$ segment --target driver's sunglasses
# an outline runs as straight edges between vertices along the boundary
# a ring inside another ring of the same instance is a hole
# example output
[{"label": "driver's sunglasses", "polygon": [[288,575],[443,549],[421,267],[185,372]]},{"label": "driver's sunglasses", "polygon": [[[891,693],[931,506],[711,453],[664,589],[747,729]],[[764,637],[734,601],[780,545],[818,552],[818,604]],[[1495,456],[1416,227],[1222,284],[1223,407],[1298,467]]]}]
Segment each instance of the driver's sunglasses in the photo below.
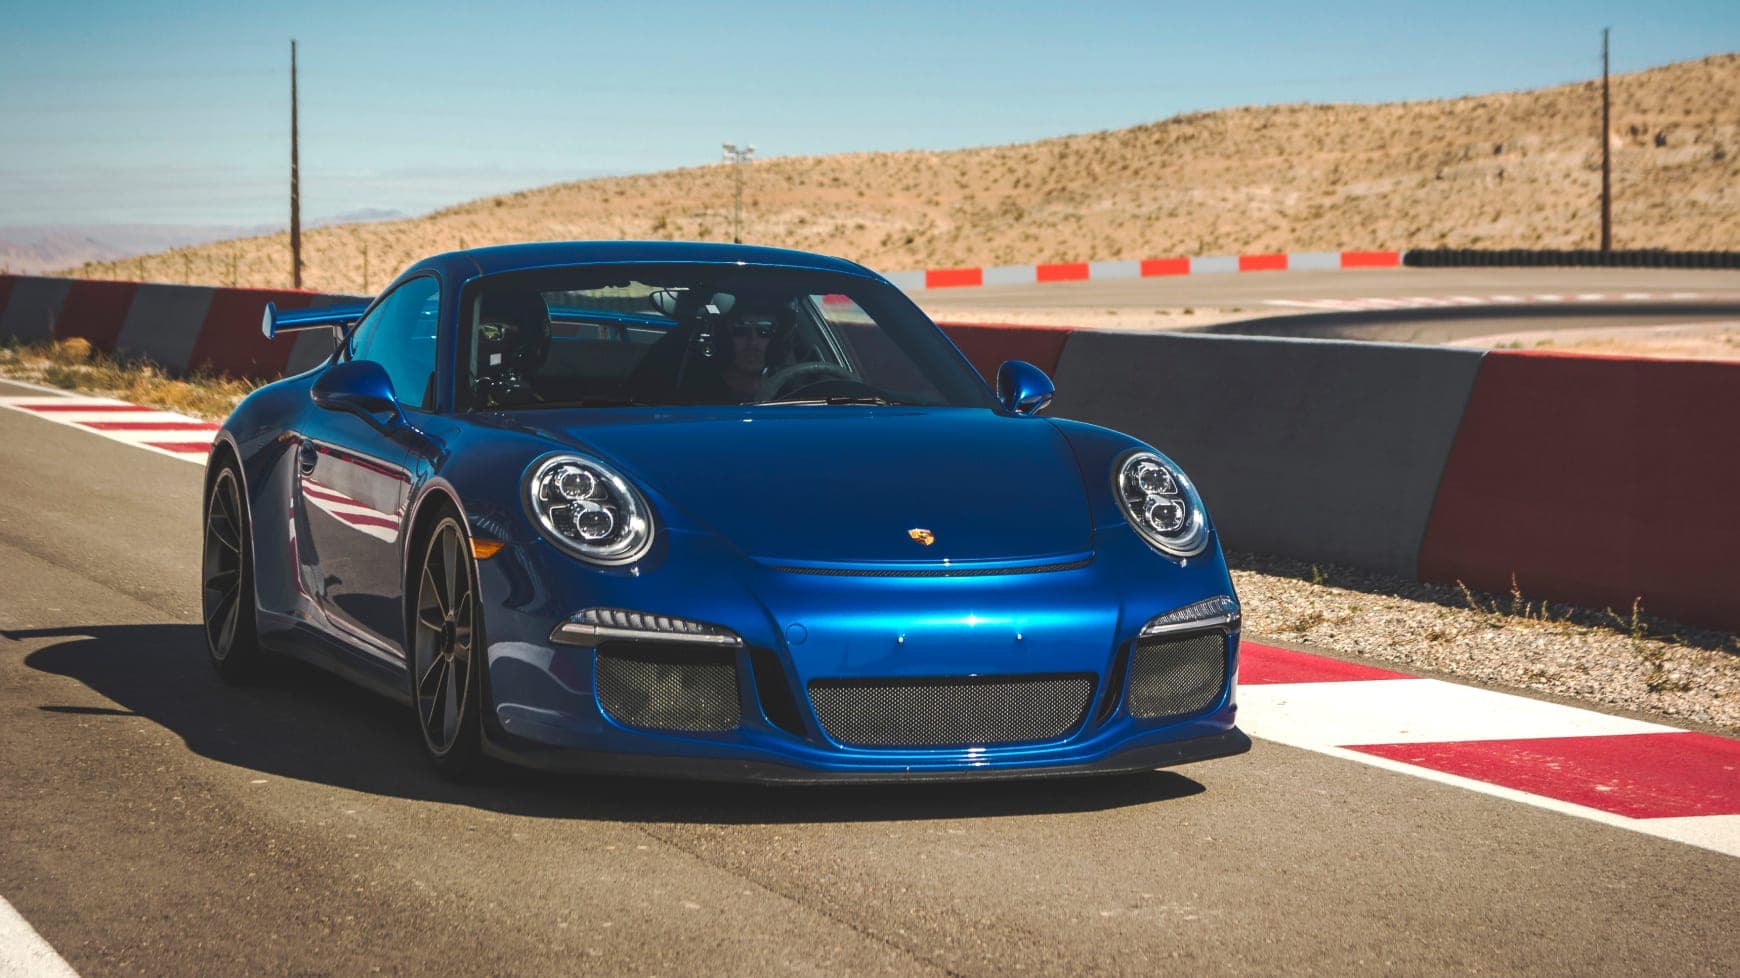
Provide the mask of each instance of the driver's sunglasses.
[{"label": "driver's sunglasses", "polygon": [[745,338],[752,334],[763,339],[771,338],[775,329],[775,324],[768,322],[746,322],[732,325],[731,332],[734,337]]}]

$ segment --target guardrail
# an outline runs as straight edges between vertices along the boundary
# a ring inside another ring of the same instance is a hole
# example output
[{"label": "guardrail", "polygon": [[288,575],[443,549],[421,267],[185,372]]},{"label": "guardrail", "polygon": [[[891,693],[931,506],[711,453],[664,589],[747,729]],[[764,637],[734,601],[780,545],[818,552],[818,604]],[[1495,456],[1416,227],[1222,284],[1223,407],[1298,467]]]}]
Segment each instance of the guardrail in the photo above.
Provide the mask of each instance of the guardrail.
[{"label": "guardrail", "polygon": [[[943,328],[986,378],[1006,359],[1029,359],[1057,378],[1052,414],[1127,430],[1177,459],[1202,489],[1227,547],[1349,565],[1503,593],[1513,581],[1529,596],[1624,611],[1640,596],[1648,612],[1716,628],[1740,628],[1740,519],[1733,514],[1740,475],[1740,363],[1652,360],[1195,333],[1140,333],[975,323],[946,323]],[[267,300],[287,310],[354,300],[355,296],[0,276],[0,337],[39,340],[84,337],[100,350],[150,358],[176,371],[204,369],[266,379],[312,366],[332,348],[324,332],[267,342],[258,327]]]}]

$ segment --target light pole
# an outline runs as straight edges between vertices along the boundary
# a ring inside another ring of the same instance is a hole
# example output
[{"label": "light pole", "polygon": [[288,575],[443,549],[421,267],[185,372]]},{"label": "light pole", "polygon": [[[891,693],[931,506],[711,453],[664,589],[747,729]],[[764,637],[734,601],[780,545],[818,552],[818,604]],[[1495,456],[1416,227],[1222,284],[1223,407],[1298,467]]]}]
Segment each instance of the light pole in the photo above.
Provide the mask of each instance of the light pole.
[{"label": "light pole", "polygon": [[739,148],[733,143],[722,143],[725,162],[734,163],[736,172],[733,217],[733,243],[741,243],[740,230],[741,195],[743,182],[742,167],[753,155],[756,149],[752,144]]},{"label": "light pole", "polygon": [[1606,253],[1611,252],[1611,190],[1610,179],[1611,135],[1609,69],[1609,29],[1603,29],[1602,122],[1602,188],[1601,211],[1601,252]]}]

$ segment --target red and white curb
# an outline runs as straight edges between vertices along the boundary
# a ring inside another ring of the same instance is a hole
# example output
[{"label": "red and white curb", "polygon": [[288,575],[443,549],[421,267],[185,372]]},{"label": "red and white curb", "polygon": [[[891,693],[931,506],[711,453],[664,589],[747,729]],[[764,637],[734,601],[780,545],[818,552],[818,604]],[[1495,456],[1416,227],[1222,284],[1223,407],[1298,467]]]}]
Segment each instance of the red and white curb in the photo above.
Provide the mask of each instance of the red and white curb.
[{"label": "red and white curb", "polygon": [[1385,297],[1262,300],[1267,306],[1325,311],[1366,311],[1404,309],[1505,306],[1510,305],[1544,305],[1590,303],[1612,304],[1631,302],[1681,302],[1703,300],[1731,300],[1735,296],[1694,292],[1583,292],[1574,293]]},{"label": "red and white curb", "polygon": [[215,423],[113,399],[74,395],[60,396],[24,396],[0,397],[0,406],[77,428],[144,449],[203,465],[220,425]]},{"label": "red and white curb", "polygon": [[1396,268],[1402,265],[1403,252],[1390,250],[1275,253],[1070,262],[942,268],[888,272],[884,276],[900,289],[908,291],[1080,281],[1161,277],[1248,272],[1381,268]]},{"label": "red and white curb", "polygon": [[1250,735],[1740,857],[1740,741],[1304,653],[1242,642],[1239,675],[1240,724]]}]

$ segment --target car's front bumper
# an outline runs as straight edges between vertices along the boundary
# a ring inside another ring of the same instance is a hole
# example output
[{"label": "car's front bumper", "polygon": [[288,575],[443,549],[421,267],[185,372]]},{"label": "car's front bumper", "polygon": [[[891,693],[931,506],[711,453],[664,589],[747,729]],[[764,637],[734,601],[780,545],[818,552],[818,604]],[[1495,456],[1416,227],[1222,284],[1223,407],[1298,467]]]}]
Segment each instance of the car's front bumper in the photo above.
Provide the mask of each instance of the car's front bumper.
[{"label": "car's front bumper", "polygon": [[[756,565],[701,538],[673,541],[684,552],[639,574],[598,574],[535,546],[513,549],[480,564],[488,648],[486,733],[492,755],[539,768],[725,780],[789,782],[992,779],[1095,774],[1156,768],[1242,753],[1250,742],[1235,726],[1238,632],[1225,630],[1225,681],[1213,699],[1188,715],[1136,718],[1123,705],[1131,645],[1145,620],[1231,588],[1223,563],[1214,552],[1186,563],[1164,561],[1127,533],[1102,536],[1093,559],[1065,570],[956,579],[813,575]],[[744,639],[733,655],[742,717],[729,729],[671,731],[629,725],[601,705],[598,689],[599,649],[550,642],[553,626],[582,607],[624,608],[726,625]],[[876,747],[841,742],[822,724],[810,695],[813,681],[854,680],[921,683],[941,677],[999,680],[1062,674],[1093,677],[1093,688],[1078,721],[1056,735],[1029,742]]]},{"label": "car's front bumper", "polygon": [[1027,765],[901,767],[889,764],[809,767],[772,759],[722,759],[698,756],[629,754],[558,748],[512,736],[495,736],[485,744],[488,755],[517,765],[548,771],[782,784],[815,784],[900,783],[938,781],[990,781],[1061,777],[1099,776],[1152,770],[1243,754],[1251,748],[1251,739],[1236,727],[1183,741],[1167,740],[1142,746],[1129,746],[1097,759]]}]

